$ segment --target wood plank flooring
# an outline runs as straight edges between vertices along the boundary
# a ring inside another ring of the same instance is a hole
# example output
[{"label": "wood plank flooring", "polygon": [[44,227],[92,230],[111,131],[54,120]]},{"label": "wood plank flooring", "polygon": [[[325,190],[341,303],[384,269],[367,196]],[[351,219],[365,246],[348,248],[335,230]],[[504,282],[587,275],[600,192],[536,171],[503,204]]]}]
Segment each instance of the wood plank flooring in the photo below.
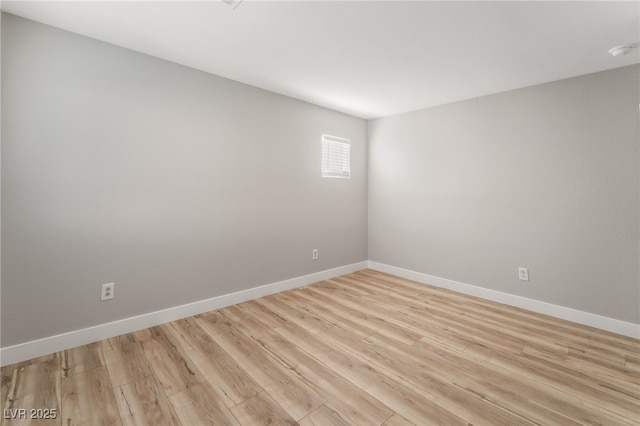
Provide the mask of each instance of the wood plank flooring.
[{"label": "wood plank flooring", "polygon": [[[369,270],[365,270],[330,280],[2,368],[3,425],[300,425],[304,426],[357,425],[640,425],[640,341]],[[55,410],[55,419],[31,419],[32,415],[42,416]]]}]

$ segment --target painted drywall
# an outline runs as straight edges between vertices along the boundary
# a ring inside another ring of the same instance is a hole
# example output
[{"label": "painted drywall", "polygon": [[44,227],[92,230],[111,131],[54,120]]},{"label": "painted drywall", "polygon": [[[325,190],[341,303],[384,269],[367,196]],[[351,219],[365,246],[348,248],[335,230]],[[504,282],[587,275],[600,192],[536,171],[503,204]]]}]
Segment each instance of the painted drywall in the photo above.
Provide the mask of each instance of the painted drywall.
[{"label": "painted drywall", "polygon": [[[2,245],[1,242],[1,237],[2,233],[1,224],[2,223],[1,216],[2,209],[1,208],[1,195],[0,198],[0,323],[2,319],[2,302],[1,279],[2,273],[1,250]],[[1,52],[2,40],[2,20],[0,14],[0,82],[2,81],[2,56]],[[1,145],[2,125],[1,102],[0,103],[0,193],[1,191],[1,152]],[[2,328],[0,324],[0,343],[2,340]],[[0,83],[0,100],[1,100],[2,96],[2,86]],[[1,364],[1,358],[0,361]]]},{"label": "painted drywall", "polygon": [[[639,95],[640,67],[631,66],[370,121],[368,126],[369,150],[369,260],[377,262],[634,323],[640,323],[640,253],[639,202],[640,180]],[[530,282],[518,281],[517,267],[529,267]]]},{"label": "painted drywall", "polygon": [[[366,121],[17,17],[2,14],[2,347],[184,304],[361,261],[367,260]],[[352,179],[321,179],[321,135],[325,133],[352,139]],[[100,284],[115,282],[115,299],[100,303]],[[319,261],[310,260],[313,248],[319,249]]]}]

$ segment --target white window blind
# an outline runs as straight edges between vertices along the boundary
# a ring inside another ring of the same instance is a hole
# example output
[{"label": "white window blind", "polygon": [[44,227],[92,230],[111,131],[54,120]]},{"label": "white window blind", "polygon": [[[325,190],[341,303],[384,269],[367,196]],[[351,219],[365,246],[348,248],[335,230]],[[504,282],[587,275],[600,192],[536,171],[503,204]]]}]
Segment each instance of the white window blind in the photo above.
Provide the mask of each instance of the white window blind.
[{"label": "white window blind", "polygon": [[350,178],[350,140],[333,136],[323,135],[322,138],[322,177]]}]

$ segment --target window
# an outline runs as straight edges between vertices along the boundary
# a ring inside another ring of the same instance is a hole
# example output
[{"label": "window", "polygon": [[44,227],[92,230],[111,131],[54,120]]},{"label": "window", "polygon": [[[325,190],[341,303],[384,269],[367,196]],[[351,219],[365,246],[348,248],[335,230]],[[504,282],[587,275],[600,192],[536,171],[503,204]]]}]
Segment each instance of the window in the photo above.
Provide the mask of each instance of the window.
[{"label": "window", "polygon": [[350,178],[350,140],[342,138],[326,135],[322,135],[322,177]]}]

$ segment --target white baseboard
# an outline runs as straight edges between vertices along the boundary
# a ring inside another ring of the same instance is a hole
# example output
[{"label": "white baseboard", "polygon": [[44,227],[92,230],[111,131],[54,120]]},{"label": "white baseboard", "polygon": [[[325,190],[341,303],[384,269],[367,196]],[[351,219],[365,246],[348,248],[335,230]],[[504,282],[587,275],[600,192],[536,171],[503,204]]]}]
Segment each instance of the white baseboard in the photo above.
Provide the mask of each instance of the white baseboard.
[{"label": "white baseboard", "polygon": [[368,261],[368,267],[372,269],[415,281],[447,289],[493,301],[566,320],[634,338],[640,339],[640,325],[610,318],[562,306],[510,294],[472,285],[409,270],[372,261]]},{"label": "white baseboard", "polygon": [[0,349],[0,367],[105,339],[184,318],[287,290],[368,268],[431,285],[444,288],[563,319],[631,337],[640,339],[640,325],[523,297],[484,288],[372,261],[364,261],[348,265],[220,296],[116,321],[19,344]]},{"label": "white baseboard", "polygon": [[367,268],[367,261],[348,265],[261,286],[241,291],[145,314],[87,328],[73,331],[11,346],[0,349],[0,365],[3,366],[91,343],[101,340],[151,327],[236,304],[283,291],[303,286]]}]

